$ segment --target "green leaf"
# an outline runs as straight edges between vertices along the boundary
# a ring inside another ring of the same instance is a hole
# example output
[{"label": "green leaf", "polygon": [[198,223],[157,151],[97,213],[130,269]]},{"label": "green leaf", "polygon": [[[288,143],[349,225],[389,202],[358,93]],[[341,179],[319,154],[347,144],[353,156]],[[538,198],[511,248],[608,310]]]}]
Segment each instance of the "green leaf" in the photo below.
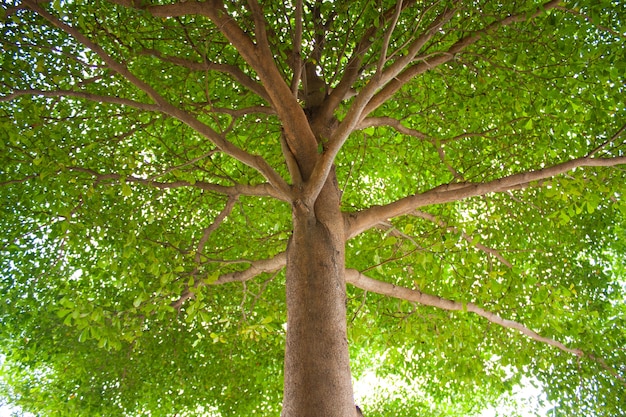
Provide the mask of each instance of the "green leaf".
[{"label": "green leaf", "polygon": [[141,305],[144,300],[143,295],[139,295],[134,299],[133,304],[134,307],[137,308]]},{"label": "green leaf", "polygon": [[529,118],[527,122],[525,123],[524,128],[528,130],[532,130],[533,128],[533,120]]},{"label": "green leaf", "polygon": [[220,275],[220,272],[218,271],[214,271],[214,272],[208,275],[205,279],[205,283],[210,284],[214,283],[215,282],[219,279]]},{"label": "green leaf", "polygon": [[122,183],[122,195],[126,197],[128,197],[132,196],[132,190],[130,186],[126,183]]}]

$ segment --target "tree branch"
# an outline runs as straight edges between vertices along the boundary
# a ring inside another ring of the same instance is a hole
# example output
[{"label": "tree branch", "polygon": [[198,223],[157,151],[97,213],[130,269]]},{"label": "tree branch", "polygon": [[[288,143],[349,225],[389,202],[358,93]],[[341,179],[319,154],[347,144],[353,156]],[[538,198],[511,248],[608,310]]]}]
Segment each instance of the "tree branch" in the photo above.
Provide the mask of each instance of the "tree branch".
[{"label": "tree branch", "polygon": [[293,40],[293,53],[292,51],[293,59],[293,75],[291,83],[291,90],[294,97],[298,98],[298,86],[299,86],[302,74],[302,58],[301,54],[303,30],[303,0],[296,0],[295,9],[295,26]]},{"label": "tree branch", "polygon": [[[492,255],[501,262],[501,263],[511,269],[513,266],[507,259],[502,256],[498,250],[488,247],[480,243],[474,243],[474,238],[463,231],[461,231],[461,237],[477,249],[486,253]],[[435,216],[429,213],[417,210],[416,210],[410,214],[416,216],[434,223],[441,227],[454,233],[458,233],[459,232],[458,228],[452,226],[448,226],[445,222],[439,219]]]},{"label": "tree branch", "polygon": [[0,102],[6,102],[22,96],[64,97],[74,97],[96,102],[116,104],[135,108],[141,110],[147,111],[160,112],[161,108],[156,104],[145,103],[123,98],[111,96],[100,95],[82,91],[64,90],[50,90],[50,91],[35,89],[27,89],[23,90],[16,90],[6,95],[0,97]]},{"label": "tree branch", "polygon": [[[178,119],[214,143],[220,150],[261,173],[280,194],[286,199],[291,193],[290,188],[278,173],[260,156],[250,154],[227,141],[224,137],[189,113],[169,103],[155,90],[148,84],[137,77],[125,66],[117,61],[101,47],[92,41],[75,28],[65,23],[42,8],[36,1],[29,0],[23,2],[31,9],[55,26],[73,37],[83,45],[93,51],[104,61],[106,65],[150,97],[156,105],[155,109]],[[186,6],[195,2],[164,6],[154,6],[150,8],[168,8],[174,6]],[[221,15],[215,10],[208,8],[213,15]],[[201,3],[203,10],[207,3],[216,3],[216,1]],[[119,4],[128,4],[133,2],[121,0]],[[227,23],[232,24],[230,19],[221,18]]]},{"label": "tree branch", "polygon": [[[264,17],[258,15],[259,6],[253,1],[250,6],[255,17],[255,25],[258,45],[238,26],[234,18],[229,16],[221,0],[193,1],[188,1],[174,4],[149,6],[144,9],[155,17],[172,17],[195,14],[209,18],[257,74],[261,81],[262,85],[273,86],[267,90],[270,103],[276,110],[278,116],[283,124],[286,139],[290,149],[301,167],[302,174],[307,177],[312,170],[317,158],[317,142],[302,108],[292,93],[291,88],[283,78],[274,61],[273,55],[266,43],[265,34],[260,33],[261,27],[265,28]],[[132,0],[111,0],[116,3],[129,7],[134,7]]]},{"label": "tree branch", "polygon": [[390,41],[398,21],[400,14],[402,11],[402,0],[398,0],[395,7],[395,11],[391,20],[389,27],[385,33],[383,39],[383,43],[382,45],[376,72],[376,76],[380,76],[382,74],[383,68],[387,61],[387,54]]},{"label": "tree branch", "polygon": [[429,70],[441,65],[454,59],[455,55],[461,52],[478,41],[484,36],[493,32],[502,27],[532,19],[551,9],[555,8],[562,3],[561,0],[552,0],[549,2],[545,3],[534,13],[530,15],[523,13],[509,16],[499,21],[493,22],[483,29],[476,31],[469,35],[459,40],[446,50],[436,54],[431,58],[419,57],[415,57],[418,63],[408,67],[392,79],[367,103],[362,112],[364,118],[389,99],[403,86],[413,78]]},{"label": "tree branch", "polygon": [[418,290],[414,290],[370,278],[356,270],[349,268],[346,272],[346,282],[366,291],[372,292],[437,308],[450,311],[466,311],[474,313],[484,318],[493,323],[503,327],[517,330],[533,340],[553,346],[565,352],[573,354],[577,356],[584,356],[584,352],[579,349],[572,349],[567,347],[560,342],[540,335],[527,327],[515,321],[505,319],[472,303],[459,302],[424,293]]},{"label": "tree branch", "polygon": [[193,297],[194,291],[202,287],[210,285],[219,285],[232,282],[244,282],[252,279],[262,273],[268,273],[277,271],[283,268],[286,264],[286,252],[282,252],[272,258],[250,262],[249,268],[243,271],[232,272],[221,275],[214,282],[209,282],[202,280],[197,280],[192,288],[185,290],[178,300],[171,303],[171,306],[176,309],[180,308],[186,300]]},{"label": "tree branch", "polygon": [[365,291],[377,293],[383,295],[449,311],[467,311],[484,318],[490,322],[507,328],[516,330],[529,338],[538,342],[552,346],[564,352],[580,357],[586,357],[594,361],[619,380],[622,384],[626,385],[624,379],[614,369],[607,365],[603,359],[587,353],[580,349],[569,348],[561,342],[541,335],[520,323],[512,320],[505,319],[472,303],[459,302],[424,293],[419,291],[376,280],[369,277],[354,269],[347,269],[345,273],[346,282]]},{"label": "tree branch", "polygon": [[269,103],[270,99],[264,87],[243,72],[240,68],[235,65],[223,64],[211,62],[198,62],[188,59],[171,56],[165,56],[159,51],[151,49],[145,49],[142,54],[150,55],[163,61],[187,68],[193,71],[215,71],[231,75],[233,79],[240,83],[243,86],[257,95],[261,98]]},{"label": "tree branch", "polygon": [[63,31],[91,50],[103,60],[107,67],[114,71],[151,98],[159,106],[166,101],[148,84],[134,75],[126,66],[117,61],[111,56],[100,46],[92,41],[84,35],[77,29],[67,24],[48,12],[37,3],[39,2],[32,0],[24,0],[23,3],[29,8],[41,16],[46,20],[59,29]]},{"label": "tree branch", "polygon": [[94,177],[100,182],[110,180],[119,181],[122,179],[129,183],[135,183],[159,189],[188,188],[194,188],[209,191],[228,196],[235,197],[240,195],[264,197],[272,197],[286,201],[291,201],[278,192],[268,183],[256,185],[236,184],[232,186],[226,186],[200,181],[193,183],[183,180],[168,182],[163,182],[155,181],[150,178],[146,179],[132,176],[124,176],[119,174],[111,173],[103,174],[91,169],[80,167],[66,167],[71,171],[86,173]]},{"label": "tree branch", "polygon": [[593,156],[600,151],[604,149],[610,144],[614,142],[625,130],[626,132],[626,124],[625,124],[610,138],[606,141],[592,150],[592,151],[587,154],[587,157],[591,157]]},{"label": "tree branch", "polygon": [[203,230],[203,235],[199,242],[196,250],[195,259],[196,264],[200,264],[202,259],[202,253],[207,242],[212,232],[216,230],[224,220],[232,211],[237,201],[237,196],[229,196],[224,208],[210,225]]},{"label": "tree branch", "polygon": [[414,210],[428,205],[441,204],[496,192],[502,192],[514,189],[524,188],[534,182],[553,177],[580,167],[606,167],[626,164],[626,157],[604,158],[598,158],[582,157],[548,167],[543,169],[516,174],[483,183],[461,183],[445,184],[425,192],[409,196],[383,206],[374,206],[355,213],[349,213],[345,214],[347,238],[351,238],[374,226],[380,222],[395,217],[408,214]]},{"label": "tree branch", "polygon": [[37,175],[30,175],[23,178],[4,181],[0,182],[0,187],[15,184],[20,184],[40,177]]},{"label": "tree branch", "polygon": [[388,126],[405,135],[415,137],[422,140],[426,140],[432,143],[433,139],[423,132],[413,129],[409,128],[405,126],[398,120],[394,118],[386,116],[381,117],[369,117],[364,119],[358,123],[356,130],[362,130],[367,128],[372,127]]},{"label": "tree branch", "polygon": [[[483,137],[487,134],[497,130],[497,128],[493,128],[478,132],[468,132],[462,133],[453,137],[444,139],[440,138],[436,139],[421,131],[407,127],[399,120],[388,116],[382,116],[378,117],[368,117],[360,121],[355,130],[362,130],[371,127],[376,127],[387,126],[405,135],[415,137],[422,140],[427,141],[434,145],[437,143],[443,144],[461,139],[472,137]],[[514,119],[506,123],[510,124],[520,120],[518,119]]]},{"label": "tree branch", "polygon": [[264,50],[267,54],[268,51],[271,55],[270,46],[267,38],[266,27],[266,23],[262,8],[259,4],[257,0],[247,0],[248,8],[253,16],[254,24],[255,37],[257,46]]},{"label": "tree branch", "polygon": [[336,156],[349,136],[363,118],[365,108],[370,100],[380,88],[395,77],[404,67],[410,63],[420,50],[432,37],[440,27],[452,18],[455,12],[454,10],[447,10],[440,14],[424,33],[415,39],[409,47],[406,55],[395,60],[393,64],[383,72],[372,77],[367,84],[356,96],[346,115],[329,140],[325,151],[317,161],[310,180],[303,193],[305,201],[312,201],[316,199],[332,167]]},{"label": "tree branch", "polygon": [[[365,54],[371,47],[378,36],[376,36],[379,29],[372,24],[363,34],[353,50],[350,58],[343,72],[343,75],[338,84],[332,91],[325,101],[321,111],[327,116],[321,119],[328,119],[328,115],[334,112],[340,103],[349,95],[354,83],[356,82],[363,69],[362,65]],[[393,18],[396,13],[396,5],[382,13],[382,20],[385,22]],[[415,4],[416,0],[402,2],[402,11]],[[384,24],[380,26],[384,27]]]}]

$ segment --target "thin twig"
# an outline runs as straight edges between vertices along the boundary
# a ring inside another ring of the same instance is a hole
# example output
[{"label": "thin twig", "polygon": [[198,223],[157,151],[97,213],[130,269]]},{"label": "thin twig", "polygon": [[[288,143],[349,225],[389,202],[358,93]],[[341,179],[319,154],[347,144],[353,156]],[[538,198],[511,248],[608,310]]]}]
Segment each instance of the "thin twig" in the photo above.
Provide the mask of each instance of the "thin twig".
[{"label": "thin twig", "polygon": [[389,26],[384,36],[378,63],[376,72],[376,76],[379,77],[381,76],[384,66],[387,61],[387,53],[393,31],[394,31],[402,9],[402,0],[398,0],[396,4],[396,8],[393,16]]},{"label": "thin twig", "polygon": [[293,77],[291,83],[291,91],[296,99],[298,96],[298,90],[302,73],[302,58],[301,53],[303,26],[303,0],[296,0],[295,13],[295,29],[293,39]]},{"label": "thin twig", "polygon": [[[477,249],[482,251],[488,254],[492,255],[501,262],[501,263],[511,269],[513,266],[507,259],[502,256],[498,250],[488,247],[480,243],[474,241],[474,238],[463,231],[461,231],[462,238]],[[454,233],[459,233],[458,228],[452,226],[448,226],[445,222],[439,219],[435,216],[429,213],[417,210],[416,210],[411,214],[434,223],[441,227],[446,229]]]},{"label": "thin twig", "polygon": [[224,208],[210,225],[203,230],[203,235],[198,244],[196,252],[195,259],[196,264],[200,264],[202,259],[202,253],[207,242],[212,232],[216,230],[228,215],[231,213],[234,206],[238,199],[238,195],[231,195],[228,199]]},{"label": "thin twig", "polygon": [[615,141],[626,129],[626,124],[625,124],[609,139],[600,145],[595,148],[590,152],[587,155],[587,157],[591,157],[604,148]]}]

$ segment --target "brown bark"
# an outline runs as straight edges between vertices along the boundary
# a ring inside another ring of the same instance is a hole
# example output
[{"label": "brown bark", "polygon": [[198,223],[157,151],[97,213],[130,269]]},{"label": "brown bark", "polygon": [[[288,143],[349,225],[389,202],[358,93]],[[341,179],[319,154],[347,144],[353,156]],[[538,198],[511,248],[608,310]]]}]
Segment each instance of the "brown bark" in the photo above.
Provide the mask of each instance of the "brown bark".
[{"label": "brown bark", "polygon": [[322,189],[313,207],[307,207],[300,200],[293,204],[293,234],[287,250],[286,289],[288,315],[285,360],[284,396],[282,417],[343,417],[355,415],[346,331],[345,283],[344,272],[344,237],[343,222],[339,204],[340,194],[333,172]]}]

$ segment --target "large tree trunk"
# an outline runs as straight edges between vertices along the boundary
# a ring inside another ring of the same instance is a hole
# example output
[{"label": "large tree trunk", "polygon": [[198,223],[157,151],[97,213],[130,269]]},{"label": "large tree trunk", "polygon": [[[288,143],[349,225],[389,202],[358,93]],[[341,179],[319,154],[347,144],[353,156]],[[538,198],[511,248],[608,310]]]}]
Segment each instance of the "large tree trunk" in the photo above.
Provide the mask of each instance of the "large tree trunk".
[{"label": "large tree trunk", "polygon": [[356,415],[353,396],[346,331],[346,308],[344,270],[344,228],[340,210],[340,192],[333,172],[323,188],[314,207],[309,208],[297,203],[293,205],[293,235],[287,250],[286,282],[288,319],[285,361],[285,385],[282,417],[351,417]]}]

